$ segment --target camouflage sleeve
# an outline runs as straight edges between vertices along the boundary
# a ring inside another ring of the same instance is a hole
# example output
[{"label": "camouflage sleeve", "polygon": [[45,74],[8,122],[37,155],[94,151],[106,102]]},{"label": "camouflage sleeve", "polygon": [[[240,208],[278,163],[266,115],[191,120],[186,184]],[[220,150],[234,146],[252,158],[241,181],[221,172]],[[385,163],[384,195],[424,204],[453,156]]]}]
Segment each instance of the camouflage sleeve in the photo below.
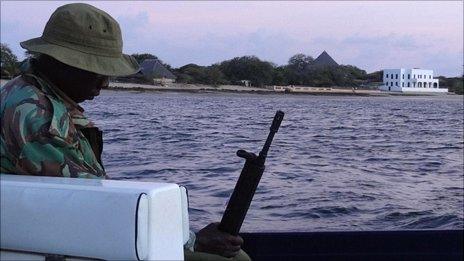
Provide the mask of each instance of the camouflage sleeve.
[{"label": "camouflage sleeve", "polygon": [[[70,123],[69,116],[65,111],[57,111],[50,100],[44,95],[35,93],[14,106],[5,108],[4,118],[9,117],[6,121],[10,123],[9,128],[2,129],[4,136],[7,149],[15,160],[15,169],[18,174],[48,176],[75,177],[90,178],[100,178],[105,175],[103,171],[87,163],[84,156],[79,148],[80,144],[78,140],[71,138],[76,135],[69,135],[73,128]],[[56,120],[60,125],[59,131],[50,127]],[[28,91],[26,87],[24,91]]]}]

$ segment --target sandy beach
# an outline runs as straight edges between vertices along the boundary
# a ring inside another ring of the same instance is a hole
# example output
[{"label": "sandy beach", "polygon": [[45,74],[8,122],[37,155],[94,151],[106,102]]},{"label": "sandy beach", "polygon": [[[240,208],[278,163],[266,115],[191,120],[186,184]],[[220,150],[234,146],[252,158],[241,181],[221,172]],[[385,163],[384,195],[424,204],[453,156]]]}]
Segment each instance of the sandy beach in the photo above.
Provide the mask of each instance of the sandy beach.
[{"label": "sandy beach", "polygon": [[[265,88],[248,87],[235,85],[225,85],[213,86],[209,85],[193,84],[171,83],[163,86],[161,85],[153,85],[129,83],[111,82],[108,89],[113,90],[128,90],[151,91],[164,91],[187,92],[226,92],[249,93],[272,94],[277,94],[275,93],[283,94],[283,92],[275,91],[271,89]],[[347,88],[328,88],[312,87],[310,91],[286,93],[285,94],[310,95],[344,95],[367,96],[387,96],[390,94],[376,90],[354,90]]]},{"label": "sandy beach", "polygon": [[[196,84],[171,83],[164,85],[155,85],[131,83],[111,82],[110,83],[107,90],[126,91],[153,91],[188,92],[196,93],[197,92],[223,92],[246,93],[269,94],[276,94],[309,95],[330,95],[353,96],[388,96],[397,95],[420,96],[428,96],[432,95],[435,96],[438,94],[424,93],[403,93],[383,92],[379,90],[357,89],[334,87],[329,88],[323,87],[311,87],[309,91],[285,93],[273,90],[269,88],[263,88],[249,87],[234,85],[221,85],[217,86]],[[6,79],[0,79],[0,85],[3,86],[8,80]],[[448,94],[440,94],[444,96]],[[449,94],[454,95],[453,93],[447,93]]]},{"label": "sandy beach", "polygon": [[267,89],[241,86],[233,85],[223,85],[217,86],[197,84],[172,83],[164,85],[154,85],[144,84],[128,83],[114,82],[110,82],[108,89],[117,90],[131,90],[162,91],[174,91],[197,92],[219,91],[228,92],[242,92],[265,93],[274,93],[274,91]]}]

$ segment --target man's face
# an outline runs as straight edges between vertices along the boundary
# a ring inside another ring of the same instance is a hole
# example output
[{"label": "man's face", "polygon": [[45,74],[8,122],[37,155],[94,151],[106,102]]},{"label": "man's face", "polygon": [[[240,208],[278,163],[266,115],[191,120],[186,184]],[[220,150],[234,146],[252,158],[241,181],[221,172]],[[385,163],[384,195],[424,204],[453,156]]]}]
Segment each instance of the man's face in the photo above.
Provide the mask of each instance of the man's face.
[{"label": "man's face", "polygon": [[91,72],[80,70],[81,72],[73,76],[74,82],[69,84],[70,88],[69,88],[68,94],[72,99],[78,103],[82,102],[86,100],[91,100],[95,97],[99,95],[101,89],[108,86],[109,80],[108,76],[99,75]]},{"label": "man's face", "polygon": [[74,101],[78,103],[88,100],[92,100],[94,97],[99,95],[101,89],[108,86],[109,81],[109,77],[73,67],[60,62],[51,57],[44,55],[42,55],[39,62],[42,69],[48,72],[47,74],[56,85]]},{"label": "man's face", "polygon": [[63,88],[67,95],[76,102],[78,103],[82,102],[86,100],[92,100],[94,97],[99,95],[101,89],[108,86],[109,81],[109,77],[97,74],[79,69],[72,67],[68,68],[69,81],[63,84]]}]

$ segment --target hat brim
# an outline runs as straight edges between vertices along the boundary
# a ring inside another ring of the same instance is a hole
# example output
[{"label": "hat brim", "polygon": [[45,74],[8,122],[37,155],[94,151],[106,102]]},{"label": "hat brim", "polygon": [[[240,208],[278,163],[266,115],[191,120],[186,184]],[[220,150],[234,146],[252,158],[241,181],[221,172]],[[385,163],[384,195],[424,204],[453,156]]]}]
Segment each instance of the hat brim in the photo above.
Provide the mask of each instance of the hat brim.
[{"label": "hat brim", "polygon": [[48,42],[39,37],[25,41],[20,43],[21,47],[30,51],[48,55],[63,63],[73,67],[92,72],[98,74],[108,76],[125,76],[134,74],[138,72],[140,68],[136,61],[132,56],[124,54],[118,57],[101,56],[87,53]]}]

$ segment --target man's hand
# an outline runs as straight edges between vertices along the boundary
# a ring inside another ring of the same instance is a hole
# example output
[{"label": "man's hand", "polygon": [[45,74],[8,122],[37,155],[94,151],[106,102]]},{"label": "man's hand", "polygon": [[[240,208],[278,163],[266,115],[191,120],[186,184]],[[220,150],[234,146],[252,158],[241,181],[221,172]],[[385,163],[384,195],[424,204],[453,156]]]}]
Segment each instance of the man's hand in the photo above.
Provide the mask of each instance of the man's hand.
[{"label": "man's hand", "polygon": [[235,257],[238,253],[243,243],[243,239],[239,236],[234,236],[229,234],[225,232],[220,231],[218,228],[219,223],[212,223],[207,226],[199,231],[196,235],[195,248],[194,246],[195,251],[203,252],[220,255],[226,257]]}]

